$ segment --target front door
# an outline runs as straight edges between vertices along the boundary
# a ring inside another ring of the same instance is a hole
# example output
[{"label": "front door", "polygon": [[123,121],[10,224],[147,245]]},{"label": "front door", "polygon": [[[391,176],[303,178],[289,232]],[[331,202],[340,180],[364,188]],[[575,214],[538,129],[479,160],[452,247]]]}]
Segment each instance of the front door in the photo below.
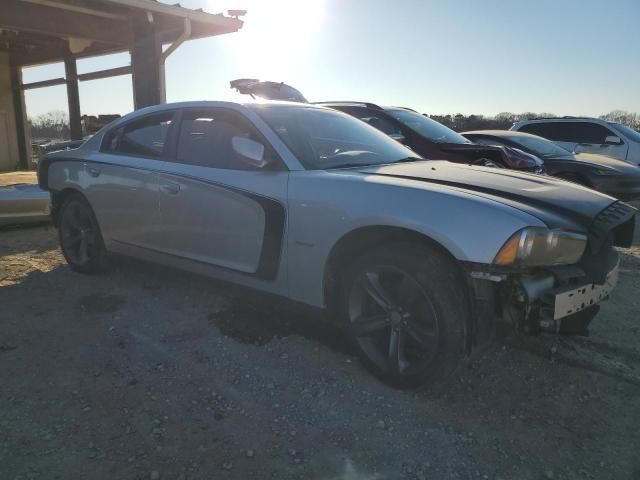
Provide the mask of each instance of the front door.
[{"label": "front door", "polygon": [[[273,280],[278,271],[285,224],[285,210],[288,173],[280,164],[266,142],[248,120],[237,111],[222,108],[184,109],[176,135],[175,150],[171,160],[163,162],[162,172],[158,174],[159,196],[159,215],[155,228],[160,250],[175,256]],[[250,138],[265,145],[265,155],[271,156],[269,165],[261,169],[248,164],[233,150],[232,141],[234,137]]]},{"label": "front door", "polygon": [[627,155],[628,145],[623,141],[619,144],[605,142],[606,137],[616,137],[620,138],[619,134],[602,125],[586,122],[576,125],[576,136],[578,141],[574,149],[575,153],[592,153],[605,155],[625,161]]}]

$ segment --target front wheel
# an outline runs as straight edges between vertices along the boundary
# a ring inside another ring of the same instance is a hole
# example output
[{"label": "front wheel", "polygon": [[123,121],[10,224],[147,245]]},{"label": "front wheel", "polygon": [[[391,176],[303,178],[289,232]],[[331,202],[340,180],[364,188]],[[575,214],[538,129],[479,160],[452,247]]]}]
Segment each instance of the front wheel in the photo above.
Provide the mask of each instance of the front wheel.
[{"label": "front wheel", "polygon": [[443,377],[452,371],[465,354],[465,337],[470,313],[467,292],[455,261],[436,248],[419,244],[401,242],[384,247],[372,249],[353,262],[344,276],[342,288],[342,312],[349,336],[367,368],[386,383],[402,388],[419,386]]},{"label": "front wheel", "polygon": [[60,210],[58,227],[61,247],[63,255],[72,269],[82,273],[93,273],[103,270],[106,264],[106,252],[100,230],[97,221],[89,203],[79,194],[72,194],[64,200]]}]

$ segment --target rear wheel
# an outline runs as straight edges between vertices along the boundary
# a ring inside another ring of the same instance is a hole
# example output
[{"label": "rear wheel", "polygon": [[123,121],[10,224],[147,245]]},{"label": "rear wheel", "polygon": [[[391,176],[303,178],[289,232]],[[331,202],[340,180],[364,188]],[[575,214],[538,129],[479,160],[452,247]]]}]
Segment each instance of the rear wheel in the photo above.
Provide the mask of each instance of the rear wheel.
[{"label": "rear wheel", "polygon": [[60,210],[58,227],[61,247],[64,256],[71,268],[81,273],[93,273],[103,270],[106,265],[106,252],[100,230],[93,211],[87,201],[79,194],[71,194],[64,200]]},{"label": "rear wheel", "polygon": [[466,287],[460,279],[456,263],[434,247],[405,242],[367,251],[348,268],[343,280],[342,312],[350,338],[369,370],[384,381],[398,387],[413,387],[433,381],[452,371],[465,354],[465,336],[469,313]]}]

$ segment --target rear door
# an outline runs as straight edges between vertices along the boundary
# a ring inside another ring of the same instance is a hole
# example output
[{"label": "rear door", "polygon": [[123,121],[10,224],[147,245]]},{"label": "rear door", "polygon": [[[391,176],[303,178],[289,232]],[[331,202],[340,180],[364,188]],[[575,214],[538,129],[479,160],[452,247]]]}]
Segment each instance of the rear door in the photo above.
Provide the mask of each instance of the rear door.
[{"label": "rear door", "polygon": [[[175,150],[169,159],[163,162],[162,172],[158,175],[159,193],[159,214],[155,226],[161,251],[185,259],[204,263],[266,279],[273,279],[278,271],[285,224],[285,210],[288,173],[267,142],[247,118],[237,111],[225,108],[195,108],[183,110],[176,133]],[[263,144],[271,161],[266,168],[258,168],[245,163],[232,147],[233,137],[249,138]]]},{"label": "rear door", "polygon": [[158,166],[166,154],[167,139],[174,124],[175,111],[166,111],[139,118],[111,130],[105,135],[100,152],[87,156],[84,167],[87,184],[85,193],[95,212],[107,245],[116,250],[121,246],[153,247],[155,242],[152,226],[158,211]]}]

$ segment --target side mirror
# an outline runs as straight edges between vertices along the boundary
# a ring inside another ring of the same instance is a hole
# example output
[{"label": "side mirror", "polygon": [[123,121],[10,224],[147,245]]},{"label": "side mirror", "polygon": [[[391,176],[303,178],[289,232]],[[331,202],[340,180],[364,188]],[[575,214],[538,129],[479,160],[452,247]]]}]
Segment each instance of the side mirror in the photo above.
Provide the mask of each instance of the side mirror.
[{"label": "side mirror", "polygon": [[400,133],[392,133],[388,136],[391,138],[401,143],[404,143],[406,139],[406,137]]},{"label": "side mirror", "polygon": [[617,136],[611,135],[613,136],[607,136],[605,139],[604,144],[607,145],[620,145],[623,143],[621,138]]},{"label": "side mirror", "polygon": [[265,150],[264,145],[256,141],[244,137],[234,136],[232,139],[232,149],[247,163],[256,168],[264,168],[268,163],[264,156]]}]

